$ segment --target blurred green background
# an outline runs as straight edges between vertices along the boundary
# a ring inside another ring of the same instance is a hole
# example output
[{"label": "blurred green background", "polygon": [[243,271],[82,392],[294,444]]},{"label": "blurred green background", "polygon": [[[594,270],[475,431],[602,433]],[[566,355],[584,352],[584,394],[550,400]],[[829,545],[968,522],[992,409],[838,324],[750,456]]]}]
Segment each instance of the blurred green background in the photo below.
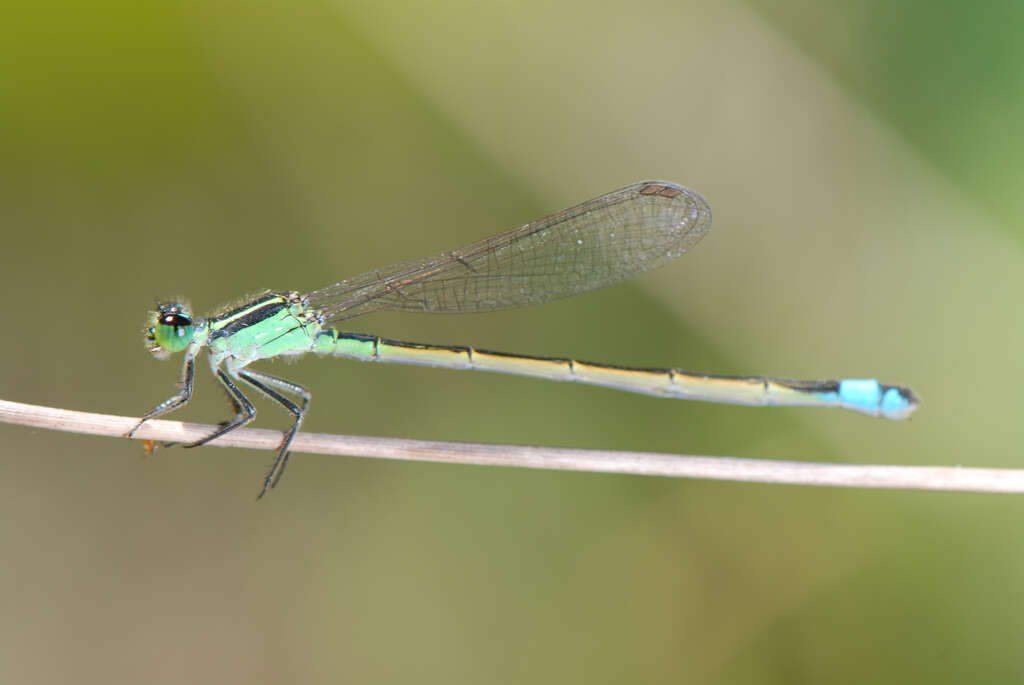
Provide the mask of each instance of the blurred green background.
[{"label": "blurred green background", "polygon": [[[181,361],[155,362],[140,344],[141,322],[156,297],[187,296],[199,313],[263,288],[309,290],[378,266],[450,249],[643,178],[667,178],[697,188],[714,206],[716,230],[681,263],[607,291],[527,310],[459,317],[377,315],[353,322],[353,329],[399,338],[627,364],[800,377],[873,377],[914,386],[925,402],[910,422],[887,422],[840,412],[712,406],[519,378],[311,358],[263,366],[313,389],[309,431],[860,463],[1019,466],[1020,298],[1022,287],[1024,6],[1016,2],[544,2],[101,2],[13,4],[0,11],[0,277],[6,312],[0,340],[0,398],[135,416],[171,394]],[[1024,551],[1017,528],[1024,506],[1018,497],[804,488],[390,462],[296,454],[282,485],[260,504],[253,501],[271,453],[223,449],[165,450],[143,459],[140,443],[1,426],[0,680],[13,683],[212,682],[623,683],[1020,682]],[[174,418],[211,422],[226,417],[225,399],[202,364],[194,404]],[[284,428],[287,417],[262,401],[258,426]]]}]

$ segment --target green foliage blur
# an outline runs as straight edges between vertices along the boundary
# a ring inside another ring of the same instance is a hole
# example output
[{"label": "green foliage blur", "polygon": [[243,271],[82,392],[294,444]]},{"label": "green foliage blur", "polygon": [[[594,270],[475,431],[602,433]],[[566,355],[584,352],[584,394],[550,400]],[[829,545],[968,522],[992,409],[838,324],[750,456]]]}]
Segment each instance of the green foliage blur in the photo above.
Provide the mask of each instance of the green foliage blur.
[{"label": "green foliage blur", "polygon": [[[0,334],[0,399],[136,417],[173,393],[181,362],[152,360],[141,344],[141,324],[156,298],[186,297],[200,313],[266,288],[308,290],[387,264],[449,249],[644,178],[667,178],[696,188],[715,208],[715,228],[702,245],[675,265],[604,292],[523,310],[461,317],[376,315],[351,322],[354,330],[404,339],[625,364],[792,377],[872,377],[913,386],[924,402],[910,422],[888,422],[841,412],[713,406],[519,378],[321,359],[263,366],[313,390],[307,431],[855,463],[1019,467],[1022,247],[1024,5],[1012,2],[562,2],[146,2],[60,2],[0,8],[0,275],[5,315]],[[373,461],[296,453],[280,487],[257,505],[254,499],[272,454],[229,449],[161,450],[143,458],[141,443],[1,426],[0,681],[27,683],[623,683],[1020,682],[1024,550],[1015,524],[1024,507],[1016,497],[804,488]],[[194,402],[174,418],[215,423],[231,411],[206,369],[200,368]],[[288,417],[261,401],[258,426],[284,428]]]}]

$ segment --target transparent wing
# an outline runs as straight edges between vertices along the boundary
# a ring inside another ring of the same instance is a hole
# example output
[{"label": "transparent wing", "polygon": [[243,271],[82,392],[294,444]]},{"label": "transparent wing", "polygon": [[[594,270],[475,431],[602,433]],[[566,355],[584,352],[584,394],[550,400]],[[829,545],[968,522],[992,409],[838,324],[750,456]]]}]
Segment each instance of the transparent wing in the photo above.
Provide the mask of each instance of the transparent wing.
[{"label": "transparent wing", "polygon": [[707,233],[711,225],[711,209],[702,197],[690,189],[665,181],[642,181],[512,230],[480,240],[461,249],[371,271],[307,294],[310,306],[321,311],[326,321],[338,321],[381,310],[449,313],[487,311],[550,301],[601,288],[665,264],[685,253]]}]

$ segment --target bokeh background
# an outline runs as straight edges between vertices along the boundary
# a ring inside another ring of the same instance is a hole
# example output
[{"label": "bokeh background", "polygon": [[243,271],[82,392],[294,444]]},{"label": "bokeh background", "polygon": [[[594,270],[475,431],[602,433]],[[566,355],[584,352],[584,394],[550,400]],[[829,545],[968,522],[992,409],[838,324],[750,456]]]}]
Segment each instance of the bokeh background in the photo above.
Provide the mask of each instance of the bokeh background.
[{"label": "bokeh background", "polygon": [[[858,463],[1020,466],[1022,237],[1024,6],[1016,2],[660,2],[272,1],[13,3],[0,11],[0,280],[5,308],[0,338],[0,398],[136,416],[172,393],[181,362],[155,362],[140,344],[141,322],[156,297],[184,295],[200,313],[262,288],[309,290],[372,268],[449,249],[643,178],[668,178],[699,189],[715,208],[715,230],[680,263],[607,291],[526,310],[460,317],[378,315],[353,322],[353,329],[399,338],[627,364],[802,377],[873,377],[914,386],[925,402],[910,422],[889,422],[840,412],[703,405],[512,377],[318,359],[263,366],[313,389],[309,431]],[[620,683],[1021,682],[1024,560],[1020,497],[803,488],[391,462],[297,454],[273,496],[253,501],[271,453],[213,448],[142,453],[141,443],[2,426],[0,497],[0,679],[10,683],[215,682]],[[204,363],[194,403],[175,418],[213,422],[228,410]],[[284,428],[287,417],[262,401],[259,426]]]}]

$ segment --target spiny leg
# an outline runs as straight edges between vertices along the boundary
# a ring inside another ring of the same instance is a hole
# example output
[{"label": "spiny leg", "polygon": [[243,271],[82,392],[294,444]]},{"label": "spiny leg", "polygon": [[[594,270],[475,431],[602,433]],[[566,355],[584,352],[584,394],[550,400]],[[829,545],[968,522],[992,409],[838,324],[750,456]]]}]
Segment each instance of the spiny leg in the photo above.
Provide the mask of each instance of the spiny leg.
[{"label": "spiny leg", "polygon": [[221,424],[219,428],[209,435],[196,441],[183,446],[189,448],[200,446],[209,442],[231,431],[250,423],[255,417],[256,413],[252,404],[230,379],[223,369],[217,368],[214,373],[225,389],[235,409],[236,413],[233,418]]},{"label": "spiny leg", "polygon": [[187,355],[184,361],[181,384],[179,390],[175,395],[161,403],[145,414],[135,426],[128,432],[126,437],[132,437],[137,430],[147,421],[169,413],[183,406],[189,402],[193,393],[194,371],[194,356]]},{"label": "spiny leg", "polygon": [[[221,428],[210,435],[197,441],[183,445],[186,449],[204,444],[228,431],[251,422],[255,416],[255,411],[249,401],[240,391],[226,376],[222,377],[223,372],[215,367],[214,371],[235,411],[233,419],[223,421],[218,424]],[[179,444],[175,442],[166,442],[158,446],[165,447],[171,447]]]},{"label": "spiny leg", "polygon": [[[289,381],[260,372],[248,370],[239,372],[239,377],[293,414],[295,421],[283,440],[276,460],[265,478],[263,486],[257,499],[262,498],[267,490],[276,486],[282,475],[290,456],[289,447],[301,424],[308,407],[311,395],[305,388]],[[301,407],[282,395],[281,392],[286,392],[301,398]]]}]

